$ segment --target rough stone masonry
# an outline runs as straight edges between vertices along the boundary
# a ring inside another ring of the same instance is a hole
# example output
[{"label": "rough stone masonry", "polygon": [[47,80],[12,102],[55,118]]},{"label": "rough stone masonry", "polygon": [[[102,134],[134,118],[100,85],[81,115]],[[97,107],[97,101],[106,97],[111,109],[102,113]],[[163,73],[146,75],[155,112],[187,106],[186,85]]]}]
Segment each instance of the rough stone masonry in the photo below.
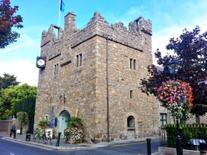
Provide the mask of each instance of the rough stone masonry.
[{"label": "rough stone masonry", "polygon": [[157,134],[159,129],[159,104],[153,96],[148,96],[140,91],[140,79],[144,78],[148,76],[147,66],[152,63],[152,43],[151,39],[152,33],[152,26],[150,21],[140,17],[129,23],[128,28],[121,22],[110,25],[99,13],[95,12],[93,16],[85,28],[80,30],[76,28],[75,20],[76,14],[69,12],[65,17],[65,21],[64,30],[55,25],[51,25],[48,31],[43,31],[41,45],[41,57],[46,57],[46,67],[39,72],[39,78],[35,117],[35,127],[40,120],[46,117],[54,117],[56,121],[55,131],[63,133],[67,125],[67,119],[72,116],[78,116],[83,120],[87,135],[87,139],[106,140],[133,138],[148,136]]}]

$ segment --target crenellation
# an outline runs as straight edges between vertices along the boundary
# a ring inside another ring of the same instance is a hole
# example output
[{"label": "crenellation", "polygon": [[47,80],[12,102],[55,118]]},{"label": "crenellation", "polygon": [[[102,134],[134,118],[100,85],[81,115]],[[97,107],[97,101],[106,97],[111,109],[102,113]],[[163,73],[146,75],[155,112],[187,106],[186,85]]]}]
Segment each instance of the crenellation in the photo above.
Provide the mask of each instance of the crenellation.
[{"label": "crenellation", "polygon": [[101,16],[101,14],[97,12],[95,12],[93,16],[90,20],[87,25],[87,27],[94,24],[99,23],[105,24],[108,25],[108,22],[103,18],[105,17]]},{"label": "crenellation", "polygon": [[133,22],[129,22],[129,31],[124,25],[122,22],[120,22],[110,25],[108,23],[100,14],[96,12],[87,25],[88,26],[84,28],[78,32],[72,34],[71,41],[71,46],[72,48],[89,39],[97,35],[103,37],[107,39],[112,40],[121,44],[125,44],[132,48],[138,49],[143,52],[143,34],[141,33],[145,33],[151,36],[151,23],[149,20],[147,21],[142,17],[139,18]]},{"label": "crenellation", "polygon": [[132,34],[140,35],[140,32],[143,32],[151,36],[152,34],[152,25],[150,20],[146,20],[142,17],[140,17],[135,20],[129,23],[128,28],[129,26],[129,32],[134,33]]},{"label": "crenellation", "polygon": [[119,23],[112,24],[111,26],[113,30],[119,31],[123,31],[127,32],[127,30],[128,32],[127,27],[126,28],[122,22],[117,22]]},{"label": "crenellation", "polygon": [[[48,31],[43,31],[42,34],[41,43],[41,47],[45,46],[47,43],[52,42],[52,44],[59,42],[59,39],[60,41],[63,37],[63,31],[61,27],[57,26],[52,24],[49,28]],[[55,31],[56,29],[56,33]]]},{"label": "crenellation", "polygon": [[81,43],[97,35],[104,37],[104,38],[118,42],[122,44],[125,44],[133,48],[140,49],[138,50],[143,51],[143,37],[142,32],[147,34],[150,35],[152,34],[151,26],[151,22],[149,20],[147,21],[142,17],[140,17],[132,22],[130,22],[128,27],[129,31],[124,25],[122,22],[120,22],[110,25],[108,23],[98,12],[95,12],[94,15],[89,22],[86,27],[80,30],[77,30],[75,26],[75,14],[70,12],[65,16],[65,28],[63,32],[61,28],[60,28],[57,35],[61,37],[57,37],[54,32],[54,25],[51,25],[48,31],[48,32],[43,31],[42,36],[42,41],[41,45],[43,45],[49,41],[52,41],[53,44],[59,42],[59,41],[64,34],[65,38],[70,40],[70,46],[73,48],[80,44]]}]

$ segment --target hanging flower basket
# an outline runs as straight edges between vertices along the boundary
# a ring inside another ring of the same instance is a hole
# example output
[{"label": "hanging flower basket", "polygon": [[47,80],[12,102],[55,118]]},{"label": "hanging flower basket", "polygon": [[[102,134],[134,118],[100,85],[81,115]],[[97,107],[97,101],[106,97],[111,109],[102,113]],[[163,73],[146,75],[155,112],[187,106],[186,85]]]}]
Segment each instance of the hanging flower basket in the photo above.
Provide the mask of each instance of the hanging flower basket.
[{"label": "hanging flower basket", "polygon": [[192,93],[192,89],[189,84],[183,81],[179,80],[169,80],[167,81],[162,83],[162,85],[158,88],[157,93],[157,98],[162,102],[162,106],[166,107],[171,112],[173,116],[176,116],[183,117],[179,115],[181,115],[192,108],[193,97]]}]

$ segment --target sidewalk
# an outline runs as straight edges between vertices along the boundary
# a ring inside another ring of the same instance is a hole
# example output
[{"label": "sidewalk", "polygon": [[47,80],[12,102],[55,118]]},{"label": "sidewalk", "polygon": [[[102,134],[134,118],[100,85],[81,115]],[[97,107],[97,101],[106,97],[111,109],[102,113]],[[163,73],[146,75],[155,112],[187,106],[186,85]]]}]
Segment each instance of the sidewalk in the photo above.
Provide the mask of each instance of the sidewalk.
[{"label": "sidewalk", "polygon": [[[27,141],[25,140],[26,136],[25,134],[21,135],[17,134],[16,139],[14,139],[5,134],[0,132],[0,137],[4,137],[2,139],[18,143],[33,147],[49,150],[69,151],[76,150],[85,150],[94,149],[96,148],[110,146],[118,144],[126,144],[132,142],[145,142],[146,140],[146,138],[142,138],[129,140],[120,140],[114,141],[107,143],[109,142],[102,142],[95,144],[90,144],[86,143],[82,144],[69,144],[65,143],[63,139],[60,140],[60,145],[58,146],[56,146],[57,141],[56,139],[52,140],[52,144],[45,144],[42,142],[37,142]],[[158,137],[150,137],[148,138],[154,139],[158,139]]]}]

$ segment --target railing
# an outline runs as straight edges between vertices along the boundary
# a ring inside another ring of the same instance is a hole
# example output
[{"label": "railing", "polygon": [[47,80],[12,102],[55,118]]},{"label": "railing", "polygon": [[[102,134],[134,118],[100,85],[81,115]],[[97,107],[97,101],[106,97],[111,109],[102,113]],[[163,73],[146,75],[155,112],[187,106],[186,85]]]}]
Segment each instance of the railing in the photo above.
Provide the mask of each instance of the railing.
[{"label": "railing", "polygon": [[164,146],[167,144],[167,134],[166,130],[162,127],[160,129],[161,145]]},{"label": "railing", "polygon": [[52,145],[52,134],[49,130],[49,132],[43,131],[40,129],[36,129],[32,135],[30,136],[32,136],[31,139],[33,142],[37,142],[41,143],[48,144]]}]

